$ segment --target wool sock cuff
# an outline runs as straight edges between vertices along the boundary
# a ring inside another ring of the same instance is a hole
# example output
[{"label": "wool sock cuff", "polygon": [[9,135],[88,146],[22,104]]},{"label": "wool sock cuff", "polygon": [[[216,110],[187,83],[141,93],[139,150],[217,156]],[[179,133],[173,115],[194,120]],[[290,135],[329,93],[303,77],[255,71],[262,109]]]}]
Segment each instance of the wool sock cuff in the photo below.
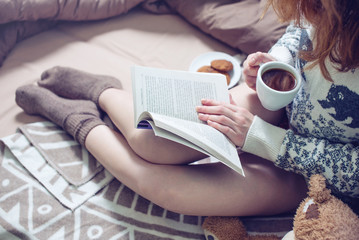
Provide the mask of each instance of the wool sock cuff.
[{"label": "wool sock cuff", "polygon": [[79,142],[82,146],[85,146],[85,141],[90,131],[95,127],[101,125],[106,125],[101,119],[97,117],[87,113],[73,113],[75,114],[71,114],[65,118],[63,125],[64,129],[73,136],[75,140]]}]

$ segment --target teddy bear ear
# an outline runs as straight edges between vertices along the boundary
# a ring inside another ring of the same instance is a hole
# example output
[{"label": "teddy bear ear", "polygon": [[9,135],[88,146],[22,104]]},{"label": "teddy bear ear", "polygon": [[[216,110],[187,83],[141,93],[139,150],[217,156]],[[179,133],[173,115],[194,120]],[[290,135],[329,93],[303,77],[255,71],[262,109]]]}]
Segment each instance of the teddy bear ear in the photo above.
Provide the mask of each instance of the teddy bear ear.
[{"label": "teddy bear ear", "polygon": [[314,202],[320,203],[324,202],[330,199],[331,197],[331,192],[330,190],[326,188],[326,184],[325,179],[322,175],[317,174],[312,176],[311,176],[309,184],[309,191],[308,195],[316,201]]}]

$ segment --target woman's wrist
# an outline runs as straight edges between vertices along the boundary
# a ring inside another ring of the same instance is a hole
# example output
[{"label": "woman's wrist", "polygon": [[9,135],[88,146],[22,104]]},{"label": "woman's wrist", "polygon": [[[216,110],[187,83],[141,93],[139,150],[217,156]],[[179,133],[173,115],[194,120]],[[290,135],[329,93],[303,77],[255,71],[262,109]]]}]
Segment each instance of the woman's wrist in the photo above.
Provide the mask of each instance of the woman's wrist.
[{"label": "woman's wrist", "polygon": [[268,123],[263,120],[259,117],[255,116],[253,120],[252,124],[248,132],[243,146],[241,150],[261,157],[274,162],[278,155],[284,138],[286,134],[286,130]]}]

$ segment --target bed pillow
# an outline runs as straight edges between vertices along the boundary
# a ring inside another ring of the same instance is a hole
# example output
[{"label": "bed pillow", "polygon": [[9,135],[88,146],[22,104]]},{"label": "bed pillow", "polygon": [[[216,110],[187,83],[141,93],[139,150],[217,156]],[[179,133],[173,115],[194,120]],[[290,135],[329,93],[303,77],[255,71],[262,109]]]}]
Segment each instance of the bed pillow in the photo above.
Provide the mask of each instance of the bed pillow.
[{"label": "bed pillow", "polygon": [[46,30],[56,25],[56,21],[35,21],[37,22],[31,21],[17,21],[15,22],[11,22],[3,24],[0,24],[0,66],[1,66],[6,57],[16,44],[18,42],[25,38],[29,37]]},{"label": "bed pillow", "polygon": [[48,0],[44,1],[24,0],[8,1],[10,0],[0,0],[0,67],[7,55],[17,43],[26,38],[48,29],[54,26],[59,20],[74,21],[96,20],[108,18],[125,13],[145,0],[88,0],[84,1],[76,0]]},{"label": "bed pillow", "polygon": [[82,20],[97,20],[112,17],[126,12],[145,0],[88,0],[84,1],[76,0],[48,0],[44,1],[24,0],[9,1],[7,0],[0,0],[0,24],[17,21],[25,21],[50,20],[69,20],[73,21]]},{"label": "bed pillow", "polygon": [[243,0],[239,1],[227,0],[200,0],[192,1],[170,0],[166,0],[167,4],[176,11],[188,21],[203,31],[211,35],[215,38],[233,47],[238,49],[247,54],[259,51],[267,52],[276,41],[282,36],[286,29],[286,25],[280,24],[274,11],[271,9],[265,14],[263,19],[260,19],[263,13],[264,5],[264,1]]}]

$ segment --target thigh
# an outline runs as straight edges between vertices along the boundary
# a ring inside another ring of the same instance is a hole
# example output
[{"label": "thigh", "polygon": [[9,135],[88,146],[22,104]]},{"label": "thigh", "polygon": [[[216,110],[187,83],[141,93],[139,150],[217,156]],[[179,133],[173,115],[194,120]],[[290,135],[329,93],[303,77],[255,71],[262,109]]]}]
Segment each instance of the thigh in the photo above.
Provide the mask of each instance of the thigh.
[{"label": "thigh", "polygon": [[183,164],[192,162],[206,157],[205,155],[195,150],[164,138],[156,137],[152,129],[139,129],[135,128],[134,117],[133,99],[131,93],[117,89],[109,89],[100,94],[99,102],[102,110],[105,111],[121,133],[125,138],[132,149],[137,154],[148,161],[160,164]]},{"label": "thigh", "polygon": [[196,150],[165,138],[155,136],[153,130],[136,129],[130,138],[127,139],[132,149],[140,156],[150,162],[158,164],[188,164],[202,159],[208,157],[208,156]]},{"label": "thigh", "polygon": [[99,126],[91,130],[86,140],[86,147],[96,158],[107,169],[119,180],[134,191],[158,205],[172,211],[192,215],[216,215],[221,216],[230,215],[243,216],[281,213],[295,208],[304,197],[307,191],[305,182],[301,176],[277,168],[270,162],[253,155],[244,153],[240,156],[246,177],[242,176],[221,163],[190,165],[179,165],[157,164],[151,163],[138,156],[129,146],[123,136],[104,126]]},{"label": "thigh", "polygon": [[[297,208],[299,204],[306,195],[307,191],[306,183],[303,177],[294,173],[288,172],[278,168],[268,161],[250,154],[242,154],[241,159],[246,177],[242,176],[220,163],[212,164],[207,164],[187,167],[194,167],[191,171],[195,172],[192,185],[192,188],[183,189],[179,188],[177,199],[182,199],[181,203],[174,202],[175,206],[183,208],[174,208],[171,210],[189,214],[203,215],[232,216],[240,216],[269,215],[283,213]],[[207,180],[201,182],[202,177]]]},{"label": "thigh", "polygon": [[[110,89],[103,92],[100,97],[99,100],[101,108],[107,113],[126,139],[133,150],[144,159],[151,162],[161,164],[183,164],[192,162],[207,157],[203,154],[190,148],[166,139],[157,137],[154,134],[152,130],[135,129],[134,124],[134,117],[132,97],[131,93],[116,89]],[[234,99],[238,104],[251,110],[253,114],[258,115],[264,119],[274,124],[278,123],[282,115],[283,111],[272,112],[267,110],[262,107],[257,97],[256,93],[245,84],[240,84],[240,85],[232,89],[231,93]]]},{"label": "thigh", "polygon": [[[241,155],[241,160],[243,165],[244,171],[246,175],[244,179],[245,183],[237,182],[240,187],[243,183],[245,191],[243,192],[237,190],[237,196],[239,200],[243,195],[247,197],[246,201],[249,206],[247,210],[249,215],[276,214],[286,212],[297,208],[299,204],[306,195],[308,190],[306,182],[303,176],[290,172],[284,170],[277,167],[271,162],[267,160],[251,154],[246,153]],[[234,201],[234,211],[238,210],[240,214],[244,206],[241,203]],[[234,184],[233,188],[237,188]]]}]

